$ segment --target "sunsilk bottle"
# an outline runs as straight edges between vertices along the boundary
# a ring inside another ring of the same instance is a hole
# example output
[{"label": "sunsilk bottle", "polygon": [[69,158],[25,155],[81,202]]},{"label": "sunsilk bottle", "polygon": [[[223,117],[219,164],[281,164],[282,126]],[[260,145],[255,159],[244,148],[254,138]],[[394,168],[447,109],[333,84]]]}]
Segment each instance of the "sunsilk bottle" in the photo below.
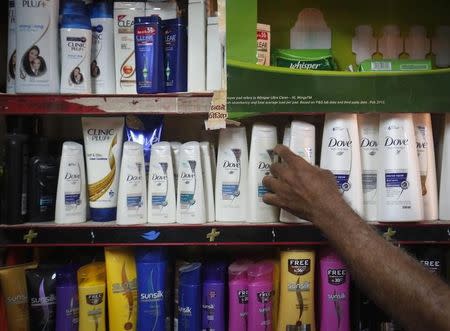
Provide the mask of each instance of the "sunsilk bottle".
[{"label": "sunsilk bottle", "polygon": [[201,318],[201,263],[192,263],[187,265],[186,265],[179,268],[179,287],[178,294],[179,298],[178,311],[178,330],[182,331],[201,330],[202,323]]},{"label": "sunsilk bottle", "polygon": [[69,265],[57,272],[56,281],[56,330],[73,331],[78,331],[79,323],[79,302],[78,295],[77,276],[76,269],[73,265]]},{"label": "sunsilk bottle", "polygon": [[96,2],[92,5],[90,14],[92,29],[92,45],[91,64],[92,90],[94,94],[115,94],[115,57],[113,56],[114,52],[114,24],[112,4],[107,1],[99,1],[101,2]]},{"label": "sunsilk bottle", "polygon": [[225,290],[226,264],[221,262],[217,263],[206,264],[204,267],[203,290],[202,297],[203,295],[202,306],[202,330],[207,331],[211,330],[218,331],[225,331],[225,321],[224,317],[225,313]]},{"label": "sunsilk bottle", "polygon": [[229,275],[229,281],[228,285],[229,291],[229,318],[228,322],[229,326],[229,330],[238,331],[247,331],[248,309],[248,279],[247,274],[249,262],[241,261],[243,262],[236,262],[230,265],[228,269]]},{"label": "sunsilk bottle", "polygon": [[162,21],[159,16],[153,15],[149,17],[135,17],[134,25],[135,39],[136,80],[137,94],[143,94],[160,93],[165,91],[164,65],[163,38]]},{"label": "sunsilk bottle", "polygon": [[248,278],[249,282],[248,289],[248,322],[249,320],[247,331],[273,331],[272,318],[272,307],[273,285],[273,263],[263,262],[251,265],[248,270]]},{"label": "sunsilk bottle", "polygon": [[75,12],[63,15],[60,30],[61,52],[61,93],[78,94],[90,94],[92,90],[90,70],[92,38],[91,25],[89,16]]},{"label": "sunsilk bottle", "polygon": [[165,63],[165,70],[164,68],[165,76],[166,92],[170,93],[187,91],[187,28],[182,18],[177,18],[164,21],[164,41]]},{"label": "sunsilk bottle", "polygon": [[165,331],[165,326],[167,315],[165,303],[167,296],[167,283],[166,283],[168,268],[167,250],[160,248],[150,250],[146,249],[137,250],[136,255],[137,278],[138,298],[138,307],[137,330],[142,330]]},{"label": "sunsilk bottle", "polygon": [[350,331],[350,323],[349,310],[350,312],[349,299],[350,276],[348,273],[347,268],[340,258],[336,254],[330,250],[325,250],[322,254],[320,261],[320,331]]}]

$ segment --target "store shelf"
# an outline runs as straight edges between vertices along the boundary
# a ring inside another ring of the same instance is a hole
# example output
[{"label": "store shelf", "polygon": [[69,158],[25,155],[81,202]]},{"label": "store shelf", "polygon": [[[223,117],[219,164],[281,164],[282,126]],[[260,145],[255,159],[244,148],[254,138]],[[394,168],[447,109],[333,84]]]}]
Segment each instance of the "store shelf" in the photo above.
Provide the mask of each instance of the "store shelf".
[{"label": "store shelf", "polygon": [[56,115],[99,115],[137,113],[166,114],[205,114],[209,111],[213,93],[182,93],[178,94],[134,95],[84,95],[80,96],[74,95],[14,95],[0,94],[0,114],[7,115],[29,115],[40,114],[45,115],[49,114]]},{"label": "store shelf", "polygon": [[[273,245],[277,246],[292,245],[321,245],[326,243],[326,239],[317,228],[310,224],[287,225],[283,224],[263,224],[259,225],[249,224],[242,225],[214,223],[203,225],[155,225],[121,226],[111,223],[97,223],[89,222],[84,224],[70,225],[57,225],[53,223],[41,223],[14,225],[0,225],[0,247],[28,246],[32,247],[51,246],[94,246],[123,245],[165,245],[169,246],[204,245],[221,245],[225,246],[234,245]],[[386,224],[372,223],[386,239],[403,244],[450,244],[450,222],[426,222],[422,223]]]}]

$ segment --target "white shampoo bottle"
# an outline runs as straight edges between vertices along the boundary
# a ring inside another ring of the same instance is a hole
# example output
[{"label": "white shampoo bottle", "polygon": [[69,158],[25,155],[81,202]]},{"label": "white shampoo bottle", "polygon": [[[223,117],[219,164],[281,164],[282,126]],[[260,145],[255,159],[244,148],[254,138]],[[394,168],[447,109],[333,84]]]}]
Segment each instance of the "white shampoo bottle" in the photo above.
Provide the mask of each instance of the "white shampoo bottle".
[{"label": "white shampoo bottle", "polygon": [[206,142],[200,142],[200,150],[201,154],[202,170],[204,187],[205,199],[205,203],[207,218],[207,222],[214,222],[215,218],[214,198],[213,177],[212,171],[211,156],[211,152],[210,143],[205,141]]},{"label": "white shampoo bottle", "polygon": [[362,216],[367,221],[375,221],[378,219],[377,210],[377,181],[378,165],[379,149],[378,145],[379,133],[379,114],[371,113],[373,114],[364,114],[358,115],[358,121],[361,155],[362,177],[364,212]]},{"label": "white shampoo bottle", "polygon": [[344,198],[356,213],[363,216],[363,197],[362,182],[361,161],[359,143],[359,138],[357,118],[357,114],[336,113],[326,115],[323,136],[320,167],[329,170],[335,175],[338,187]]},{"label": "white shampoo bottle", "polygon": [[170,142],[171,151],[172,155],[173,169],[174,174],[175,192],[177,192],[178,184],[178,178],[179,158],[179,154],[180,148],[182,144],[179,142]]},{"label": "white shampoo bottle", "polygon": [[201,224],[206,223],[207,218],[206,214],[204,188],[203,182],[200,149],[199,142],[189,142],[182,145],[180,149],[179,171],[179,175],[177,197],[177,222],[184,224]]},{"label": "white shampoo bottle", "polygon": [[86,188],[87,184],[86,179],[84,158],[82,145],[74,142],[66,142],[63,144],[59,172],[55,213],[55,223],[60,224],[73,224],[86,222],[87,208],[87,195]]},{"label": "white shampoo bottle", "polygon": [[122,161],[120,171],[119,187],[118,192],[117,215],[117,224],[121,225],[146,224],[147,214],[146,187],[145,163],[144,159],[143,146],[137,143],[128,141],[123,144]]},{"label": "white shampoo bottle", "polygon": [[174,178],[173,164],[170,143],[166,142],[159,142],[152,146],[150,161],[148,189],[148,222],[161,224],[176,223],[176,200]]},{"label": "white shampoo bottle", "polygon": [[380,114],[379,141],[379,147],[380,149],[378,175],[378,217],[380,222],[422,221],[424,216],[422,193],[420,182],[419,168],[413,119],[412,114]]},{"label": "white shampoo bottle", "polygon": [[221,131],[219,137],[219,144],[216,177],[215,195],[216,207],[216,221],[221,222],[245,222],[247,215],[247,182],[248,160],[248,152],[246,132],[244,127],[228,128]]},{"label": "white shampoo bottle", "polygon": [[450,199],[449,201],[450,193],[450,114],[445,114],[445,126],[442,144],[442,159],[441,164],[440,187],[439,216],[439,219],[443,221],[450,221]]},{"label": "white shampoo bottle", "polygon": [[262,183],[264,177],[270,175],[270,167],[277,160],[273,151],[277,144],[277,130],[275,126],[258,123],[253,125],[251,141],[249,162],[248,171],[248,186],[247,190],[248,194],[248,222],[263,223],[267,223],[278,222],[279,218],[279,209],[273,206],[263,203],[263,195],[268,192],[267,188]]},{"label": "white shampoo bottle", "polygon": [[[290,128],[285,128],[285,135],[283,144],[287,145],[293,152],[304,159],[309,163],[313,165],[315,164],[315,129],[314,125],[305,122],[297,121],[293,121]],[[302,223],[307,222],[284,210],[281,210],[280,217],[280,221],[284,223]]]},{"label": "white shampoo bottle", "polygon": [[419,165],[421,188],[424,207],[424,219],[429,221],[438,219],[438,194],[437,189],[436,166],[434,144],[431,114],[427,113],[413,114],[415,130],[417,150]]}]

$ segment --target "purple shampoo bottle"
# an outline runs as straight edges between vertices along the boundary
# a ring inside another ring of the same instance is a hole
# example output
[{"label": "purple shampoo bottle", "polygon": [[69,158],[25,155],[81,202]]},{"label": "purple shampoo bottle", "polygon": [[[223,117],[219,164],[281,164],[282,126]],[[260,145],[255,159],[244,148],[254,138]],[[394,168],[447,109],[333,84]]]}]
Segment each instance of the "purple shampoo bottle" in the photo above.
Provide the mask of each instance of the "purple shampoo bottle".
[{"label": "purple shampoo bottle", "polygon": [[349,302],[349,298],[350,276],[347,271],[347,268],[339,257],[332,250],[324,250],[321,255],[320,262],[320,331],[350,331]]},{"label": "purple shampoo bottle", "polygon": [[247,331],[273,331],[272,310],[273,284],[273,263],[263,262],[261,263],[256,263],[250,266],[248,270],[248,293],[249,297],[248,308],[248,324]]},{"label": "purple shampoo bottle", "polygon": [[247,331],[248,311],[248,280],[247,273],[250,262],[243,261],[239,261],[230,265],[228,269],[229,273],[229,324],[228,331]]},{"label": "purple shampoo bottle", "polygon": [[202,331],[208,331],[212,330],[217,331],[225,331],[225,289],[226,267],[225,263],[217,262],[219,263],[211,263],[204,266],[203,290],[202,291],[203,296],[202,303]]},{"label": "purple shampoo bottle", "polygon": [[73,331],[78,331],[79,323],[79,306],[78,295],[77,276],[75,267],[72,265],[62,268],[57,274],[56,281],[56,330]]}]

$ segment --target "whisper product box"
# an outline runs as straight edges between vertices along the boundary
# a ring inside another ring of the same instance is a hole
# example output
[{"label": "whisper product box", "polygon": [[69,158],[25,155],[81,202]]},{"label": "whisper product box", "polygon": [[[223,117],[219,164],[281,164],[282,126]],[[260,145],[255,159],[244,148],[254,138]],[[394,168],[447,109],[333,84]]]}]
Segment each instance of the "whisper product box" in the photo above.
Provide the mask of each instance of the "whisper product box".
[{"label": "whisper product box", "polygon": [[432,64],[431,60],[420,60],[398,59],[387,60],[366,60],[362,62],[360,66],[359,71],[364,72],[392,72],[413,71],[432,70]]},{"label": "whisper product box", "polygon": [[135,53],[134,30],[134,18],[144,16],[145,14],[145,2],[114,2],[114,34],[115,56],[116,86],[116,94],[136,94],[136,76]]}]

